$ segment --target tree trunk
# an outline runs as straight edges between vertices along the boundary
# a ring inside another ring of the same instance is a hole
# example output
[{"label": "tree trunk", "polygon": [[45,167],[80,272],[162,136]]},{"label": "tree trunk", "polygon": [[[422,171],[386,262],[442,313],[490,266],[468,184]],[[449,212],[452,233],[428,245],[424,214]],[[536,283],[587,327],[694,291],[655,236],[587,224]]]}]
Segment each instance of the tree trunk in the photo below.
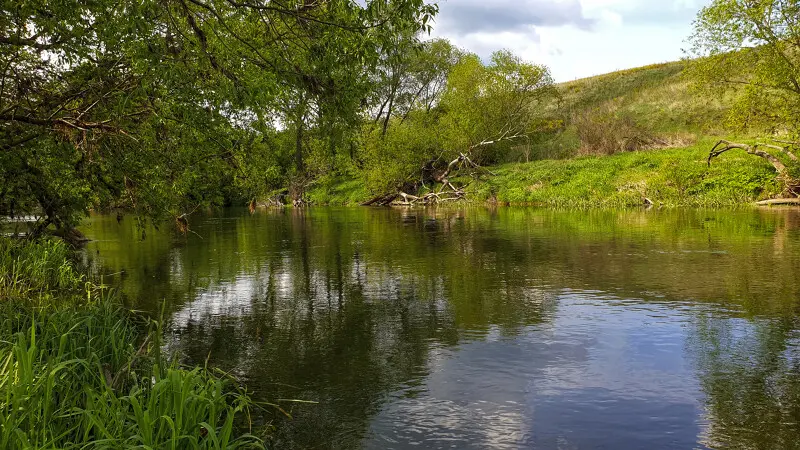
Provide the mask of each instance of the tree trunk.
[{"label": "tree trunk", "polygon": [[295,155],[294,155],[296,170],[299,176],[301,174],[305,171],[304,163],[303,150],[303,144],[304,122],[299,115],[296,124],[296,142]]}]

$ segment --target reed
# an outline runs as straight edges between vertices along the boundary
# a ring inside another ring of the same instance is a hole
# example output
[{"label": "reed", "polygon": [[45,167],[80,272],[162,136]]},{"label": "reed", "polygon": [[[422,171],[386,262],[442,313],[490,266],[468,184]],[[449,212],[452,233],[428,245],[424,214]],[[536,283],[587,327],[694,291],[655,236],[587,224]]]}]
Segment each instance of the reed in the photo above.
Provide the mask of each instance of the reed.
[{"label": "reed", "polygon": [[76,267],[72,258],[71,249],[61,241],[55,240],[19,241],[8,239],[0,239],[0,299],[16,298],[29,300],[56,295],[63,297],[65,293],[72,295],[83,288],[85,283],[85,277]]},{"label": "reed", "polygon": [[0,290],[0,448],[5,449],[112,449],[140,448],[161,449],[214,449],[263,448],[261,440],[240,430],[253,405],[248,393],[230,378],[206,368],[182,368],[161,353],[160,330],[155,322],[136,324],[108,292],[87,281],[69,260],[69,248],[56,241],[18,243],[0,242],[0,268],[2,275]]}]

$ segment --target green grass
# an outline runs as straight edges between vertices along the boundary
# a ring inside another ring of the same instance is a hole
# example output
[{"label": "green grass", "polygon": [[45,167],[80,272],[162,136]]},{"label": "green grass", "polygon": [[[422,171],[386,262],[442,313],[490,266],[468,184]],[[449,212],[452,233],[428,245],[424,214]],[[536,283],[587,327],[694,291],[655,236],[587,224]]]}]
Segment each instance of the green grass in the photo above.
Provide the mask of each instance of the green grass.
[{"label": "green grass", "polygon": [[19,245],[7,239],[0,239],[0,300],[14,299],[43,300],[50,298],[53,293],[67,290],[73,292],[83,288],[84,282],[84,277],[70,261],[71,255],[70,249],[62,241],[37,241]]},{"label": "green grass", "polygon": [[709,167],[706,161],[713,140],[704,139],[694,146],[687,148],[631,152],[609,156],[585,157],[566,160],[548,160],[525,163],[508,164],[492,169],[497,176],[486,178],[469,186],[472,201],[494,199],[500,203],[527,204],[565,208],[579,208],[596,207],[611,208],[641,206],[646,198],[660,206],[725,207],[741,205],[772,197],[780,193],[781,189],[771,166],[760,159],[744,154],[731,152],[718,159]]},{"label": "green grass", "polygon": [[60,241],[16,242],[0,240],[0,419],[0,448],[5,449],[124,449],[128,448],[177,449],[262,448],[260,440],[239,431],[237,424],[247,416],[252,403],[247,393],[228,377],[204,368],[182,369],[161,354],[160,330],[151,326],[144,333],[102,288],[88,282],[70,260],[70,250]]},{"label": "green grass", "polygon": [[[679,61],[620,71],[564,83],[557,86],[561,97],[546,108],[545,114],[562,122],[563,128],[555,132],[538,137],[532,153],[538,159],[562,159],[576,156],[582,151],[591,154],[593,150],[580,142],[578,128],[589,119],[602,125],[609,125],[614,122],[629,122],[635,124],[635,135],[667,142],[680,148],[707,136],[727,136],[734,135],[754,137],[770,133],[774,126],[772,119],[753,117],[749,119],[745,130],[735,127],[730,120],[734,107],[745,93],[740,87],[734,86],[727,90],[710,91],[694,89],[691,78],[684,71],[691,62]],[[511,161],[519,161],[519,155],[512,155]],[[609,133],[613,134],[613,126],[607,126]]]},{"label": "green grass", "polygon": [[366,190],[364,181],[358,178],[347,178],[340,177],[336,178],[323,180],[317,183],[311,188],[307,194],[309,200],[312,204],[323,205],[356,205],[364,201],[368,198],[369,194]]},{"label": "green grass", "polygon": [[[771,166],[762,159],[740,152],[730,152],[716,159],[710,168],[707,163],[708,152],[715,142],[712,138],[704,138],[691,147],[621,153],[609,156],[597,156],[558,160],[544,160],[525,163],[512,163],[490,168],[496,176],[486,176],[477,181],[462,179],[456,181],[470,183],[467,189],[469,202],[495,201],[501,204],[534,205],[561,208],[621,208],[641,206],[646,198],[662,207],[725,207],[740,206],[777,196],[783,190]],[[359,185],[358,180],[348,180],[339,187],[331,188],[329,192],[346,192],[341,197],[329,193],[320,204],[355,205],[368,199],[370,195],[361,190],[346,188]]]},{"label": "green grass", "polygon": [[560,108],[568,114],[605,107],[614,110],[619,114],[634,117],[640,125],[657,133],[684,133],[717,134],[730,131],[726,126],[726,119],[731,108],[742,91],[734,89],[722,95],[712,97],[692,89],[690,80],[683,74],[688,62],[678,61],[625,70],[564,83],[559,86],[562,97]]}]

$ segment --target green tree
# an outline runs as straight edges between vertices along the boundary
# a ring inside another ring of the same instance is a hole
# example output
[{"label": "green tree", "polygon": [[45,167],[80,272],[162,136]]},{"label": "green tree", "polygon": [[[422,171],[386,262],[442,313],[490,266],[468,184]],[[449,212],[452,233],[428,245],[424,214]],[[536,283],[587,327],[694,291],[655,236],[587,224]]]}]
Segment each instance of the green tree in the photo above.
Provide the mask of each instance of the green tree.
[{"label": "green tree", "polygon": [[711,4],[701,10],[694,25],[691,54],[697,58],[691,65],[690,72],[702,89],[721,89],[742,88],[744,94],[732,112],[732,117],[739,125],[746,126],[763,121],[774,124],[780,124],[786,129],[774,129],[775,132],[792,134],[795,138],[800,130],[800,3],[796,0],[714,0]]},{"label": "green tree", "polygon": [[[396,199],[395,195],[385,193],[399,190],[406,193],[439,184],[455,190],[454,198],[462,198],[464,193],[448,181],[458,166],[476,169],[478,163],[495,163],[507,157],[510,143],[527,139],[537,133],[543,120],[544,103],[552,99],[556,92],[549,70],[544,66],[528,63],[507,51],[493,53],[490,64],[484,64],[477,55],[463,53],[445,42],[433,41],[403,61],[400,80],[390,93],[399,106],[392,110],[397,113],[390,127],[388,115],[384,115],[384,127],[367,127],[365,150],[367,187],[380,195],[373,200],[379,203],[390,203]],[[385,113],[382,105],[377,114]]]},{"label": "green tree", "polygon": [[[275,125],[287,98],[314,106],[325,125],[354,122],[366,95],[368,72],[378,64],[378,50],[400,29],[424,29],[437,8],[420,0],[372,0],[362,4],[348,0],[303,1],[149,0],[135,3],[95,0],[75,4],[35,0],[21,2],[5,0],[0,11],[0,123],[4,124],[0,133],[0,214],[43,213],[38,233],[52,225],[59,229],[71,229],[89,209],[119,206],[135,210],[140,217],[179,218],[200,206],[217,204],[258,193],[274,176],[276,164],[288,163],[270,141],[280,136]],[[296,170],[303,170],[302,159],[295,158]]]},{"label": "green tree", "polygon": [[526,62],[506,50],[492,53],[490,64],[486,65],[475,55],[464,58],[451,72],[442,101],[446,113],[442,120],[442,127],[449,150],[453,152],[472,152],[482,162],[496,162],[499,158],[497,151],[506,142],[529,138],[536,129],[536,119],[541,117],[542,101],[551,99],[555,94],[554,83],[547,67]]},{"label": "green tree", "polygon": [[[790,146],[799,146],[795,141],[800,133],[800,3],[796,0],[714,0],[711,4],[701,10],[695,23],[695,31],[691,39],[693,55],[697,57],[688,68],[700,90],[725,90],[735,88],[742,90],[737,103],[731,112],[731,121],[743,128],[756,128],[758,124],[769,124],[769,131],[778,138],[780,146],[760,143],[753,145],[720,141],[711,151],[709,161],[729,150],[740,149],[766,160],[774,167],[785,187],[783,195],[794,197],[800,192],[800,165]],[[779,151],[782,156],[774,156],[769,150]]]}]

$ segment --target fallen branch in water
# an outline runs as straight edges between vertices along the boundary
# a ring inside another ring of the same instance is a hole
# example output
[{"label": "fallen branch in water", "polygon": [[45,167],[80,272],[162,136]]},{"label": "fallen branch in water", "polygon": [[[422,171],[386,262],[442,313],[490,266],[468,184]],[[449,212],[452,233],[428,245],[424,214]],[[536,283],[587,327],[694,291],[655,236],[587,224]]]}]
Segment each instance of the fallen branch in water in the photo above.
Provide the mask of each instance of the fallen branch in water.
[{"label": "fallen branch in water", "polygon": [[800,198],[794,198],[772,199],[768,200],[760,201],[755,204],[758,206],[769,206],[792,205],[800,205]]}]

